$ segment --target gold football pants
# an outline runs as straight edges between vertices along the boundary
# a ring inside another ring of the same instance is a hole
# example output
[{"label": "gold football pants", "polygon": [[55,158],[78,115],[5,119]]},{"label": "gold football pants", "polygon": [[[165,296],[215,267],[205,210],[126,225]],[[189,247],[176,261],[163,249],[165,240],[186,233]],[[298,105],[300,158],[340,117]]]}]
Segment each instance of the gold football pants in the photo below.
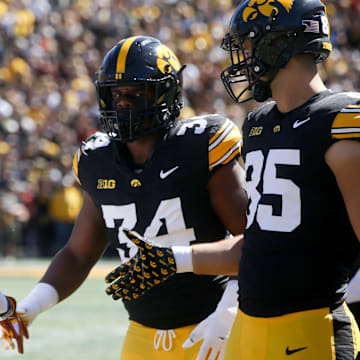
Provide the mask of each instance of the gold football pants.
[{"label": "gold football pants", "polygon": [[160,330],[144,326],[131,320],[130,323],[123,346],[121,360],[195,360],[200,348],[200,342],[189,349],[183,349],[182,345],[196,326],[196,324],[171,330]]},{"label": "gold football pants", "polygon": [[359,336],[359,330],[353,316],[345,303],[332,311],[328,308],[324,308],[294,313],[282,316],[267,318],[262,318],[249,316],[239,311],[231,333],[224,360],[354,360],[358,352],[360,343]]}]

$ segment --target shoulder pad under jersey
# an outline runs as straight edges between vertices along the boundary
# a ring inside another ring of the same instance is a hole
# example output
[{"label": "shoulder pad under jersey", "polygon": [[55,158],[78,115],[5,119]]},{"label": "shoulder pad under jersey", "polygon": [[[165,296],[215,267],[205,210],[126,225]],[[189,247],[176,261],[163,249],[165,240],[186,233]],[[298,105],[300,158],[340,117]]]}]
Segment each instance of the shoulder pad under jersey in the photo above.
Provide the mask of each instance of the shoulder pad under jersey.
[{"label": "shoulder pad under jersey", "polygon": [[[208,114],[206,115],[198,116],[178,122],[175,128],[172,130],[176,136],[193,135],[199,135],[203,134],[207,138],[208,150],[208,167],[210,171],[219,165],[223,165],[228,163],[235,158],[239,156],[242,144],[242,139],[239,128],[229,119],[219,114]],[[195,137],[193,141],[197,141]]]},{"label": "shoulder pad under jersey", "polygon": [[261,105],[249,113],[246,121],[250,121],[255,119],[260,116],[265,116],[270,113],[272,109],[276,106],[276,102],[275,101],[271,101]]},{"label": "shoulder pad under jersey", "polygon": [[77,182],[81,185],[81,182],[79,178],[79,163],[82,156],[88,156],[91,152],[101,148],[107,147],[111,141],[108,135],[104,133],[100,132],[96,132],[88,137],[81,145],[74,155],[73,160],[73,174]]}]

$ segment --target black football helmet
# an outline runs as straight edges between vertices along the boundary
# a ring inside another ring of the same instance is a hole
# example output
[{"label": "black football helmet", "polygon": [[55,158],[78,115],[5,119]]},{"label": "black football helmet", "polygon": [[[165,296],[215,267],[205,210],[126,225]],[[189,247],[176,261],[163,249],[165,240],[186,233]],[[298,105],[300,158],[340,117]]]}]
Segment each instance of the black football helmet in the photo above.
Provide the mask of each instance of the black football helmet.
[{"label": "black football helmet", "polygon": [[[284,67],[293,56],[299,54],[312,54],[316,64],[326,60],[332,49],[328,20],[324,4],[319,0],[245,0],[237,7],[230,22],[229,33],[225,35],[221,47],[225,50],[230,52],[231,65],[222,71],[221,78],[228,93],[235,102],[242,103],[251,99],[261,102],[271,97],[270,85],[280,68]],[[244,49],[244,41],[251,45],[250,51]],[[266,76],[266,81],[259,79]]]},{"label": "black football helmet", "polygon": [[[122,142],[128,142],[162,128],[167,128],[179,116],[182,105],[182,78],[181,73],[185,66],[182,66],[174,53],[157,39],[147,36],[136,36],[122,40],[111,49],[105,57],[101,68],[97,75],[95,83],[97,91],[100,115],[104,128],[109,136]],[[133,107],[119,110],[113,95],[114,90],[123,87],[134,87],[134,86],[142,88],[142,98],[133,98]]]}]

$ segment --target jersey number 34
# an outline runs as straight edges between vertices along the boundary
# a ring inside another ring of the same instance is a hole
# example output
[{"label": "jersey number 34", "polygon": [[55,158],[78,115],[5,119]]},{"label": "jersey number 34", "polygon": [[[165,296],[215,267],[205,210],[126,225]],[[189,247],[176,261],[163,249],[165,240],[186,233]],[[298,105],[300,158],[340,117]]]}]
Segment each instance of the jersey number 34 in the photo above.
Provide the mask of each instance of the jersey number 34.
[{"label": "jersey number 34", "polygon": [[[189,245],[191,241],[197,240],[193,228],[186,228],[184,217],[182,212],[181,201],[179,197],[170,199],[162,200],[159,205],[151,222],[146,228],[143,236],[157,243],[161,246],[184,245]],[[118,250],[121,261],[124,262],[135,255],[137,251],[137,247],[129,240],[123,232],[121,228],[135,229],[137,222],[137,215],[135,202],[125,205],[101,205],[106,227],[112,229],[117,228],[116,220],[121,221],[121,225],[118,229],[118,238],[120,246]],[[167,234],[158,236],[159,230],[165,224],[167,230]]]}]

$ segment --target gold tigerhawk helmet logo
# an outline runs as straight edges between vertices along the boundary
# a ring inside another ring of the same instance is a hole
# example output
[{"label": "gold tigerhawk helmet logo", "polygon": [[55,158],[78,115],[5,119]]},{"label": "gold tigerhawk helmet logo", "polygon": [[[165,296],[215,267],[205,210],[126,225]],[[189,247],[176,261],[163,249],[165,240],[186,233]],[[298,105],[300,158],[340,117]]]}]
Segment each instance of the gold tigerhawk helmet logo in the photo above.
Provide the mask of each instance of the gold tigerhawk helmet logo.
[{"label": "gold tigerhawk helmet logo", "polygon": [[243,17],[243,21],[245,22],[254,20],[259,14],[268,17],[272,15],[274,10],[276,16],[279,12],[279,5],[281,5],[285,8],[288,13],[291,11],[294,1],[295,0],[250,0],[247,6],[244,10],[242,15]]},{"label": "gold tigerhawk helmet logo", "polygon": [[157,47],[157,66],[161,73],[166,74],[170,74],[175,71],[178,71],[181,67],[181,65],[178,59],[174,53],[166,46],[162,44]]}]

